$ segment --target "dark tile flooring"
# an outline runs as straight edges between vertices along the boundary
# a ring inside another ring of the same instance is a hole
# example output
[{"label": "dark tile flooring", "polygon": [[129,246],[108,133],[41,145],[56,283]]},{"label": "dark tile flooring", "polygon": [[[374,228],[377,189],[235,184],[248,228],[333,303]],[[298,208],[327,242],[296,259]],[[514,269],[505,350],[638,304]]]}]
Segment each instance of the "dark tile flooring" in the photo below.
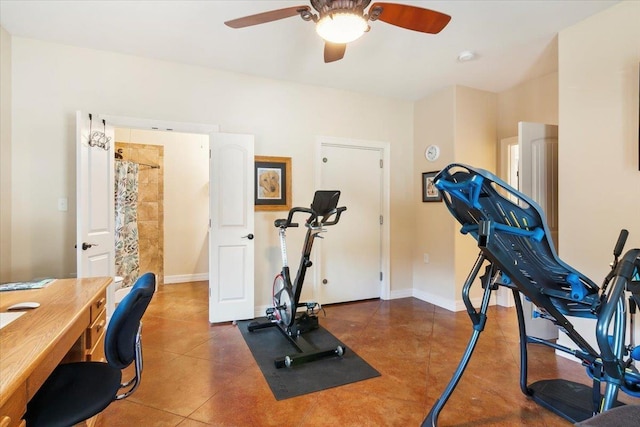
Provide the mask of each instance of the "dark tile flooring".
[{"label": "dark tile flooring", "polygon": [[[423,419],[450,379],[464,350],[471,332],[471,323],[466,312],[453,313],[413,298],[385,301],[373,300],[326,307],[326,317],[321,317],[321,324],[380,372],[380,377],[290,399],[276,401],[237,328],[233,324],[212,325],[208,323],[208,282],[163,285],[157,292],[143,319],[144,372],[141,387],[128,399],[112,403],[98,419],[98,426],[344,426],[419,426]],[[487,324],[466,372],[440,416],[439,426],[567,426],[571,424],[527,399],[519,389],[519,358],[516,314],[514,309],[491,307]],[[555,355],[551,349],[530,345],[530,380],[561,377],[590,384],[580,364]]]}]

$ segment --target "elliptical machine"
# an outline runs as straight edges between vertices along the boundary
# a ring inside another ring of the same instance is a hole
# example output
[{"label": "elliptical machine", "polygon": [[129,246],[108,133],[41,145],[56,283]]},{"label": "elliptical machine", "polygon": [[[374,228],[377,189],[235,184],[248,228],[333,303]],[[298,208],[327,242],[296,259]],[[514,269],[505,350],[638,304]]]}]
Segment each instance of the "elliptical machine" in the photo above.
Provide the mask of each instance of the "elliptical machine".
[{"label": "elliptical machine", "polygon": [[[289,212],[286,219],[278,219],[273,223],[279,230],[279,235],[283,265],[282,270],[275,278],[273,284],[273,306],[266,310],[267,322],[251,322],[248,327],[249,332],[272,327],[277,327],[296,349],[297,353],[274,359],[276,368],[289,367],[333,356],[342,356],[347,349],[341,345],[327,349],[319,349],[304,339],[301,334],[319,328],[317,314],[321,306],[315,302],[299,302],[306,272],[312,265],[310,258],[313,243],[316,237],[323,238],[319,234],[326,231],[325,226],[331,226],[337,224],[346,207],[337,207],[341,191],[328,191],[320,190],[315,193],[311,208],[294,207]],[[288,264],[286,242],[286,230],[290,227],[299,227],[298,223],[293,223],[293,218],[296,213],[305,213],[310,215],[304,224],[307,230],[298,272],[292,283]],[[306,307],[304,311],[298,312],[298,307]]]}]

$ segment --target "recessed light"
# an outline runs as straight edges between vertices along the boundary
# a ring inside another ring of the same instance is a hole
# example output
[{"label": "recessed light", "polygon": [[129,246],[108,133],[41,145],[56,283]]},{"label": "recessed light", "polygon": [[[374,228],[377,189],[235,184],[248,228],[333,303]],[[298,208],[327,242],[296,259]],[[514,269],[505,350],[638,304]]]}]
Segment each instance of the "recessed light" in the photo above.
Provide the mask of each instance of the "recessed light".
[{"label": "recessed light", "polygon": [[463,51],[458,55],[457,60],[460,62],[467,62],[473,60],[476,56],[474,52],[470,51]]}]

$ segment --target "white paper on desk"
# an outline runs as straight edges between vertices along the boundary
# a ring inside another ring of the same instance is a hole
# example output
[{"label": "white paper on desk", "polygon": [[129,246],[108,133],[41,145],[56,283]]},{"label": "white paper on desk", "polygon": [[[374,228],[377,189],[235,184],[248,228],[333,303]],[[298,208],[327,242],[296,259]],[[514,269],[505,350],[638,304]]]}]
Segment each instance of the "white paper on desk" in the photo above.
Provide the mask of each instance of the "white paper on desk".
[{"label": "white paper on desk", "polygon": [[4,328],[6,326],[24,314],[25,314],[24,310],[23,312],[0,312],[0,329]]}]

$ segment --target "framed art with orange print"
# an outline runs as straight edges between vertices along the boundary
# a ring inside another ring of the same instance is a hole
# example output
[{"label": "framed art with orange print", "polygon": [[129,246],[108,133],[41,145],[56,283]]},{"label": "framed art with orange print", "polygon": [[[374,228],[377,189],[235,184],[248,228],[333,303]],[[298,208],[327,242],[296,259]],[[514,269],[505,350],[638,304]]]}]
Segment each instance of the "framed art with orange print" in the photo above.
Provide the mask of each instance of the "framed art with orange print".
[{"label": "framed art with orange print", "polygon": [[255,156],[255,184],[254,197],[255,211],[288,211],[291,207],[291,157],[283,157]]},{"label": "framed art with orange print", "polygon": [[439,171],[428,172],[422,173],[422,202],[438,202],[442,201],[442,196],[439,190],[435,186],[434,179],[438,172]]}]

